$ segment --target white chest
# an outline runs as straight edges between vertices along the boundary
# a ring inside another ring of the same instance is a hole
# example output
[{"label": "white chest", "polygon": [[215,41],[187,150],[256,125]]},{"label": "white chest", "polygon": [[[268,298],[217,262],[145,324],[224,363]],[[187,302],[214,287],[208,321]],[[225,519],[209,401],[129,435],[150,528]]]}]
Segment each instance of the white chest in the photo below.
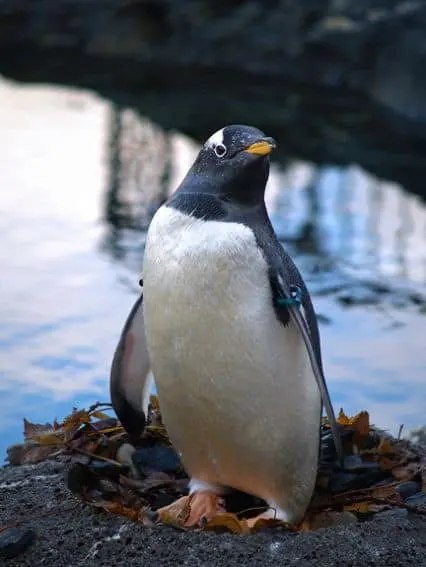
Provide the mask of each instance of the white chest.
[{"label": "white chest", "polygon": [[143,267],[145,306],[151,329],[157,324],[157,318],[167,323],[167,328],[202,325],[202,320],[211,316],[231,320],[240,311],[246,312],[247,317],[263,303],[270,301],[270,294],[266,264],[261,251],[257,248],[254,233],[242,224],[198,220],[170,208],[164,207],[158,211],[151,224],[148,234]]},{"label": "white chest", "polygon": [[[266,262],[251,230],[243,225],[199,220],[165,207],[158,211],[151,224],[148,234],[143,268],[144,288],[144,308],[147,343],[164,419],[175,447],[182,452],[185,465],[190,473],[202,479],[247,489],[252,485],[263,487],[260,493],[265,494],[284,479],[279,471],[286,466],[286,449],[291,455],[299,447],[304,447],[304,454],[299,457],[312,468],[317,455],[315,447],[306,450],[306,434],[317,435],[320,406],[318,391],[303,341],[291,322],[285,329],[274,314]],[[268,462],[274,454],[277,479],[271,481]],[[246,471],[246,477],[241,477],[241,469]]]}]

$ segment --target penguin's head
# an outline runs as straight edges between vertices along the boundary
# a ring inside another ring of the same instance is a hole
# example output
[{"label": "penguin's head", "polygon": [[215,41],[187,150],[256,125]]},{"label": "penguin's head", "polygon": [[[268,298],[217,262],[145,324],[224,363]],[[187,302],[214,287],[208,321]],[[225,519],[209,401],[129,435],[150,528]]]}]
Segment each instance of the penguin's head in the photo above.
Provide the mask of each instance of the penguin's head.
[{"label": "penguin's head", "polygon": [[189,171],[181,187],[181,191],[197,193],[212,193],[224,200],[241,204],[255,204],[263,201],[266,184],[269,174],[269,156],[276,146],[275,141],[256,128],[244,125],[229,125],[215,132],[203,145],[193,165]]}]

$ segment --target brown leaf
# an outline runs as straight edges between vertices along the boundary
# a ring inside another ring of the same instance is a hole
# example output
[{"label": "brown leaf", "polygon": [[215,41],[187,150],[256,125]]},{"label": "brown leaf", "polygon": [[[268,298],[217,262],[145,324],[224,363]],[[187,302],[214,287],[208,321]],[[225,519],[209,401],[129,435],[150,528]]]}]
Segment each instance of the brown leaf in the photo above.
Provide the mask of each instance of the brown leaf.
[{"label": "brown leaf", "polygon": [[377,500],[401,501],[401,497],[397,491],[397,487],[396,483],[391,485],[385,485],[372,488],[371,494],[372,498],[379,499]]},{"label": "brown leaf", "polygon": [[57,454],[58,450],[58,446],[46,445],[21,444],[17,445],[13,445],[7,448],[7,459],[10,464],[16,466],[26,464],[35,464],[47,459],[49,457]]},{"label": "brown leaf", "polygon": [[155,395],[151,395],[150,398],[150,403],[149,401],[152,410],[157,411],[159,412],[160,410],[159,400],[157,396]]},{"label": "brown leaf", "polygon": [[41,434],[33,437],[34,441],[35,441],[40,445],[45,445],[62,446],[64,443],[64,437],[55,433],[44,433],[46,434]]},{"label": "brown leaf", "polygon": [[377,453],[380,455],[395,455],[395,450],[393,446],[390,442],[390,441],[384,438],[383,437],[380,441],[379,445],[377,448]]},{"label": "brown leaf", "polygon": [[34,437],[46,432],[50,432],[54,430],[54,426],[48,423],[44,424],[38,424],[32,423],[25,418],[23,419],[24,425],[24,436],[25,440],[32,440]]},{"label": "brown leaf", "polygon": [[356,415],[350,418],[348,426],[354,427],[355,431],[358,436],[365,436],[369,434],[370,427],[369,422],[369,415],[367,411],[361,411]]},{"label": "brown leaf", "polygon": [[61,428],[66,430],[77,429],[81,425],[90,423],[90,417],[89,413],[85,410],[78,410],[74,409],[72,413],[64,419]]},{"label": "brown leaf", "polygon": [[161,519],[162,523],[163,523],[178,527],[183,527],[189,518],[191,511],[191,496],[189,495],[184,497],[180,498],[168,506],[163,511],[161,515]]},{"label": "brown leaf", "polygon": [[364,501],[365,502],[360,502],[345,506],[343,510],[356,513],[360,514],[373,513],[379,512],[391,506],[384,504],[375,504],[374,502]]},{"label": "brown leaf", "polygon": [[401,498],[396,489],[398,483],[392,483],[394,484],[372,487],[364,489],[351,490],[333,495],[331,500],[333,506],[340,505],[344,505],[344,506],[353,504],[357,502],[370,501],[380,501],[380,503],[399,504],[402,502]]},{"label": "brown leaf", "polygon": [[209,531],[228,531],[235,534],[249,534],[251,530],[250,529],[245,519],[241,520],[234,514],[230,513],[225,513],[216,516],[207,522],[203,527],[204,530]]},{"label": "brown leaf", "polygon": [[126,507],[120,502],[102,501],[91,504],[97,507],[101,507],[108,512],[122,516],[127,518],[134,522],[138,522],[142,520],[145,513],[145,511],[139,507],[132,508]]},{"label": "brown leaf", "polygon": [[359,436],[363,436],[368,435],[370,429],[369,420],[369,415],[367,411],[362,411],[350,418],[344,413],[343,408],[341,408],[337,420],[337,424],[344,426],[349,426],[355,429],[355,433]]}]

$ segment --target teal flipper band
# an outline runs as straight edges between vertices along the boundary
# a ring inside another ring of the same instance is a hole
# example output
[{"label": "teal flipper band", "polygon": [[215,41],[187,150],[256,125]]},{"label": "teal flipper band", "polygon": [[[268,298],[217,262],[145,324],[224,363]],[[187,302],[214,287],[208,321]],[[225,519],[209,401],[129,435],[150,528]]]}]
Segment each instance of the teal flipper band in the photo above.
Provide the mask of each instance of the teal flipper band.
[{"label": "teal flipper band", "polygon": [[292,307],[300,308],[302,301],[302,292],[299,286],[290,286],[290,292],[291,298],[283,297],[279,297],[277,300],[278,305]]}]

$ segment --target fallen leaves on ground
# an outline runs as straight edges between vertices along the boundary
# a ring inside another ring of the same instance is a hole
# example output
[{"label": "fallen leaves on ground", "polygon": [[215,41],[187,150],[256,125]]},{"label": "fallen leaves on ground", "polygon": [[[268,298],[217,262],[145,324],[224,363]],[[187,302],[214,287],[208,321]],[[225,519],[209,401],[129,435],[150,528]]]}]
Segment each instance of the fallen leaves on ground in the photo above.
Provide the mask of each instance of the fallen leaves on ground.
[{"label": "fallen leaves on ground", "polygon": [[[98,403],[85,410],[75,410],[61,422],[34,424],[24,419],[24,443],[8,448],[9,462],[14,465],[36,463],[48,458],[66,457],[70,462],[67,480],[69,489],[85,502],[111,513],[123,516],[134,522],[148,523],[149,511],[168,506],[166,514],[162,516],[162,522],[183,528],[191,513],[191,499],[188,495],[188,478],[172,446],[162,421],[158,398],[151,396],[147,426],[137,445],[129,444],[128,436],[117,419],[108,415],[112,405]],[[329,526],[366,520],[378,513],[396,507],[410,507],[401,495],[403,490],[416,488],[426,491],[426,457],[417,454],[411,445],[405,441],[392,438],[371,425],[368,412],[363,411],[349,418],[341,409],[337,419],[344,449],[344,464],[339,466],[327,419],[322,422],[321,437],[322,455],[315,494],[303,520],[298,526],[290,526],[278,520],[261,518],[253,520],[267,506],[264,502],[242,493],[232,492],[225,499],[226,512],[200,524],[200,529],[217,532],[226,531],[237,534],[249,534],[265,529],[283,529],[297,531],[307,531]],[[414,510],[424,514],[424,509],[421,505]]]}]

